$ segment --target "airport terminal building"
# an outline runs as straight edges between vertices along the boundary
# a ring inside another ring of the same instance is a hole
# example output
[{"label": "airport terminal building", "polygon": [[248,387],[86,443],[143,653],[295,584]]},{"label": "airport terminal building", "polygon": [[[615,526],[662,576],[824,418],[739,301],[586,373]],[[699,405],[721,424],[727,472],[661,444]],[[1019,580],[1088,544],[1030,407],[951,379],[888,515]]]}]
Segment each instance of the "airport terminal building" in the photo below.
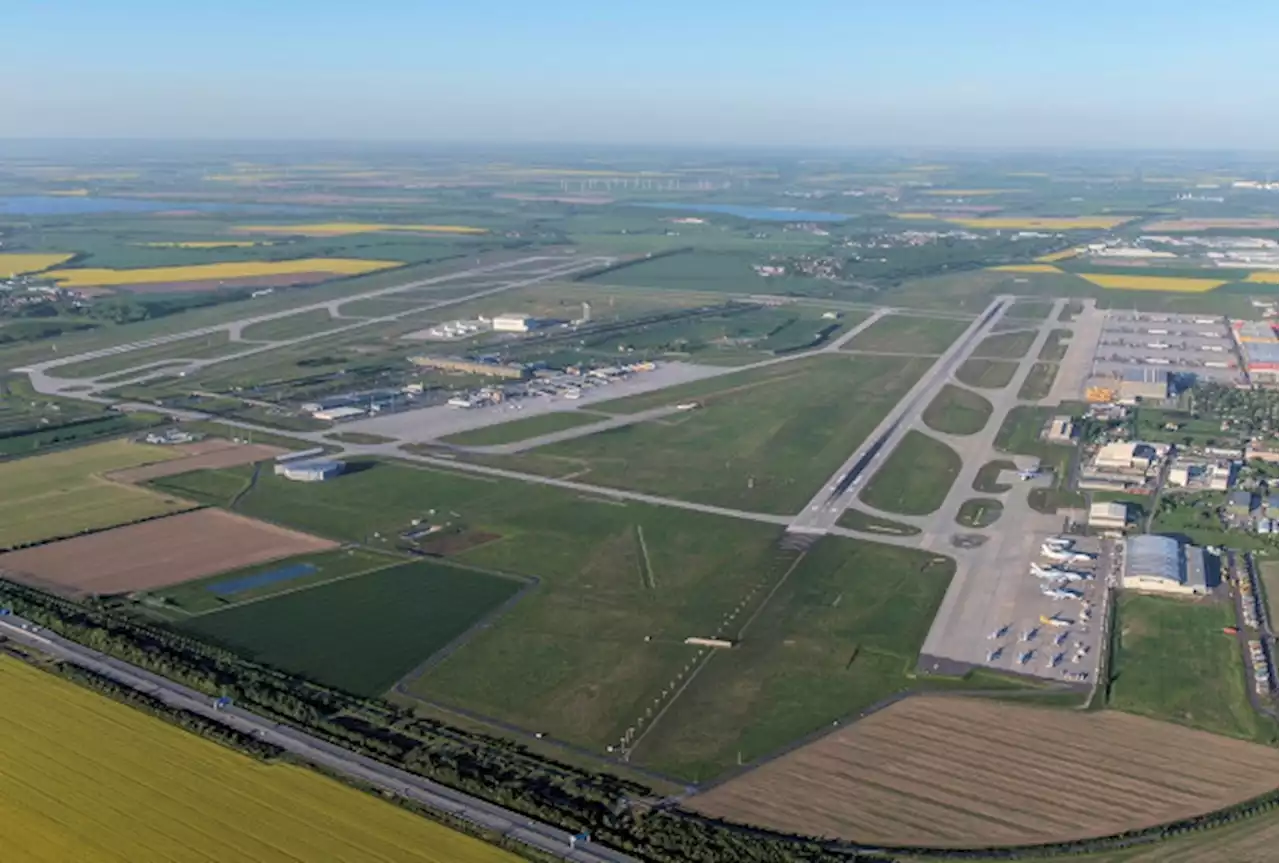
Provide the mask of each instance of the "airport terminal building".
[{"label": "airport terminal building", "polygon": [[1125,544],[1122,586],[1126,589],[1147,592],[1198,596],[1208,593],[1209,588],[1204,551],[1196,547],[1182,544],[1172,538],[1153,535],[1142,535],[1128,539]]}]

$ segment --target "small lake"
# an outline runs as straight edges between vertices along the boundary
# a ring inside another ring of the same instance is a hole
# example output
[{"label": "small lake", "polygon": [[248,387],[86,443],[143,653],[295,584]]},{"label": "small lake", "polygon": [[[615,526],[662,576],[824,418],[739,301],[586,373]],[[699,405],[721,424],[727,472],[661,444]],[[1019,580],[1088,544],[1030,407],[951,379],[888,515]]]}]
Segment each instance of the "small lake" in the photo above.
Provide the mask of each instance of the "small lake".
[{"label": "small lake", "polygon": [[637,206],[700,213],[721,214],[759,221],[786,222],[840,222],[850,219],[850,215],[830,212],[801,210],[788,208],[727,204],[669,203],[639,203]]},{"label": "small lake", "polygon": [[83,196],[34,195],[30,196],[0,196],[0,215],[80,215],[118,212],[125,213],[150,213],[180,210],[193,210],[207,212],[242,211],[275,212],[307,212],[310,208],[284,205],[280,206],[210,202],[177,201]]}]

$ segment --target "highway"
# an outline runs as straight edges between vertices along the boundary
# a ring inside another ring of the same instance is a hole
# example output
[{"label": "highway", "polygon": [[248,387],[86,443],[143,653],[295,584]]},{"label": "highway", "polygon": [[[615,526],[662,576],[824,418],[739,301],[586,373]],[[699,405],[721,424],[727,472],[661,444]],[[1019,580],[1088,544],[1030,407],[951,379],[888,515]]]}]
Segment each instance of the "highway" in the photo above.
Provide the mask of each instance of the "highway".
[{"label": "highway", "polygon": [[415,801],[438,812],[447,813],[568,861],[579,863],[632,863],[637,859],[587,840],[570,849],[569,836],[564,830],[349,751],[292,728],[275,723],[235,706],[217,710],[208,696],[174,682],[45,631],[32,632],[30,622],[11,615],[0,620],[0,635],[66,662],[85,668],[130,688],[275,745],[309,763]]}]

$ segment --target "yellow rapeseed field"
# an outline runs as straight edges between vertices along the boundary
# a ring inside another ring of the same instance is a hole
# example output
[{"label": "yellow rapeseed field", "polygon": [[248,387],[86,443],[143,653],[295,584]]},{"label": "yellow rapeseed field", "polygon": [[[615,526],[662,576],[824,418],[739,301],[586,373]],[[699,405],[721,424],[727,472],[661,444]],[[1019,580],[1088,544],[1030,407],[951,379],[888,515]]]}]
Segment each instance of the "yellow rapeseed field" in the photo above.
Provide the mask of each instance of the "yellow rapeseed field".
[{"label": "yellow rapeseed field", "polygon": [[69,288],[187,282],[324,272],[336,275],[356,275],[399,266],[401,262],[378,260],[335,258],[307,258],[282,261],[250,261],[195,265],[123,269],[83,268],[52,270],[46,275],[57,280],[60,286]]},{"label": "yellow rapeseed field", "polygon": [[981,229],[1025,230],[1050,230],[1109,229],[1128,221],[1128,217],[1098,216],[1079,216],[1077,217],[1019,217],[997,218],[948,218],[947,221],[970,228]]},{"label": "yellow rapeseed field", "polygon": [[1065,260],[1077,256],[1082,250],[1078,248],[1072,248],[1036,257],[1035,261],[1041,263],[1053,263],[1061,260]]},{"label": "yellow rapeseed field", "polygon": [[155,242],[147,242],[135,244],[142,247],[155,248],[211,249],[241,247],[251,247],[261,245],[270,245],[270,242],[246,240],[242,241],[230,240],[219,240],[217,241]]},{"label": "yellow rapeseed field", "polygon": [[204,863],[215,860],[262,863],[518,863],[515,856],[300,767],[263,764],[6,656],[0,656],[0,728],[0,834],[3,860],[19,863]]},{"label": "yellow rapeseed field", "polygon": [[1225,280],[1155,276],[1098,274],[1078,273],[1079,276],[1100,287],[1112,289],[1199,293],[1206,292],[1225,284]]},{"label": "yellow rapeseed field", "polygon": [[1026,273],[1058,273],[1063,272],[1058,268],[1049,264],[1041,264],[1033,263],[1031,264],[1024,264],[1004,265],[988,268],[995,271]]},{"label": "yellow rapeseed field", "polygon": [[345,223],[343,222],[285,225],[257,225],[237,226],[235,230],[248,233],[291,234],[314,236],[335,236],[353,234],[381,232],[408,232],[454,234],[481,234],[488,233],[486,229],[474,227],[453,225],[419,224]]},{"label": "yellow rapeseed field", "polygon": [[894,213],[891,215],[895,218],[907,220],[936,220],[938,217],[930,213],[920,212],[902,212],[900,213]]},{"label": "yellow rapeseed field", "polygon": [[1280,283],[1280,273],[1275,270],[1253,272],[1249,274],[1245,281],[1250,283],[1263,284],[1276,284]]},{"label": "yellow rapeseed field", "polygon": [[0,277],[6,277],[38,272],[61,263],[71,258],[73,254],[61,253],[27,253],[16,252],[12,253],[0,253]]}]

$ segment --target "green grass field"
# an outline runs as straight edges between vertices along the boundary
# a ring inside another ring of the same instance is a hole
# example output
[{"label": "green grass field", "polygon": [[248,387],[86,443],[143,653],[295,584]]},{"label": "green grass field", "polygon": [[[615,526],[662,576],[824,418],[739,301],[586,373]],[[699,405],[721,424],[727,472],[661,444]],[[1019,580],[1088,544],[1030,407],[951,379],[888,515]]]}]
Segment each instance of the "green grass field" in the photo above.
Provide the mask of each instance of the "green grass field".
[{"label": "green grass field", "polygon": [[922,417],[925,423],[935,431],[959,435],[975,434],[985,427],[993,412],[993,406],[986,398],[970,390],[947,383],[924,410]]},{"label": "green grass field", "polygon": [[[596,747],[613,742],[686,662],[690,650],[681,643],[685,636],[712,630],[753,588],[776,577],[789,558],[777,549],[781,528],[675,509],[593,499],[561,489],[393,463],[354,460],[351,472],[322,484],[293,483],[265,475],[240,499],[236,511],[318,534],[390,549],[414,518],[449,526],[460,542],[449,553],[460,563],[537,578],[538,586],[444,663],[409,684],[412,694]],[[168,478],[170,488],[235,493],[247,475],[241,468]],[[197,620],[239,615],[315,592],[303,591]],[[359,591],[372,575],[337,582]],[[228,479],[211,481],[211,474],[226,474]]]},{"label": "green grass field", "polygon": [[327,309],[318,309],[264,322],[248,325],[242,332],[242,338],[251,341],[272,341],[299,337],[325,331],[349,324],[351,321],[332,318]]},{"label": "green grass field", "polygon": [[689,780],[708,779],[735,765],[764,755],[916,683],[908,675],[955,568],[952,560],[918,551],[827,536],[813,546],[745,632],[736,648],[715,654],[635,753],[632,761]]},{"label": "green grass field", "polygon": [[961,458],[948,446],[918,431],[910,430],[858,496],[867,504],[883,511],[912,515],[926,515],[937,510],[942,503],[962,466]]},{"label": "green grass field", "polygon": [[901,536],[918,535],[922,531],[917,527],[885,519],[851,508],[842,513],[837,522],[839,526],[855,530]]},{"label": "green grass field", "polygon": [[61,378],[93,377],[110,375],[142,365],[170,360],[198,359],[215,357],[246,350],[247,346],[229,341],[227,333],[219,332],[201,336],[175,341],[106,356],[54,368],[49,371],[50,376]]},{"label": "green grass field", "polygon": [[1030,331],[1002,333],[988,336],[973,350],[970,356],[976,359],[1015,359],[1024,357],[1034,342],[1036,334]]},{"label": "green grass field", "polygon": [[1043,321],[1053,312],[1054,303],[1050,300],[1042,300],[1020,299],[1015,301],[1005,313],[1004,318],[1014,318],[1035,321]]},{"label": "green grass field", "polygon": [[593,276],[585,281],[608,286],[630,286],[679,290],[750,294],[791,293],[806,294],[821,293],[822,283],[812,279],[780,277],[764,278],[752,271],[752,264],[759,263],[759,254],[750,252],[724,252],[694,251],[642,261]]},{"label": "green grass field", "polygon": [[1028,493],[1028,502],[1039,512],[1054,513],[1061,507],[1077,507],[1085,505],[1082,493],[1068,491],[1071,458],[1075,447],[1048,443],[1041,440],[1040,434],[1054,414],[1062,412],[1060,407],[1023,405],[1011,409],[1004,419],[994,442],[995,449],[1008,453],[1039,458],[1043,468],[1054,471],[1055,486],[1035,488]]},{"label": "green grass field", "polygon": [[1065,329],[1052,329],[1049,334],[1039,354],[1038,359],[1050,362],[1059,362],[1065,357],[1071,336],[1073,331]]},{"label": "green grass field", "polygon": [[973,528],[985,528],[996,522],[1003,513],[1003,504],[998,500],[986,498],[976,498],[965,501],[959,509],[956,515],[956,522],[963,526]]},{"label": "green grass field", "polygon": [[975,477],[973,484],[974,491],[987,494],[998,494],[1011,490],[1012,486],[998,482],[1001,472],[1006,470],[1011,471],[1017,470],[1017,466],[1014,462],[1007,460],[996,460],[984,464],[979,470]]},{"label": "green grass field", "polygon": [[[386,567],[404,563],[403,558],[357,549],[347,549],[285,559],[178,584],[152,593],[154,597],[164,602],[161,612],[175,611],[173,617],[222,612],[243,604],[261,601],[266,598]],[[274,572],[290,566],[303,564],[315,567],[313,572],[285,580],[228,593],[217,593],[217,588],[259,574]]]},{"label": "green grass field", "polygon": [[518,417],[510,421],[452,435],[441,439],[445,443],[461,446],[490,446],[516,442],[601,421],[608,418],[599,414],[583,411],[562,412],[558,411],[531,416]]},{"label": "green grass field", "polygon": [[432,562],[416,561],[387,568],[184,621],[178,626],[194,635],[229,646],[254,659],[357,694],[375,696],[387,691],[397,680],[468,629],[483,616],[519,591],[520,581]]},{"label": "green grass field", "polygon": [[1108,705],[1113,708],[1231,736],[1256,739],[1264,735],[1263,723],[1252,709],[1247,695],[1245,670],[1237,638],[1223,634],[1223,627],[1236,625],[1231,603],[1126,594],[1119,599],[1115,618],[1116,650],[1112,657]]},{"label": "green grass field", "polygon": [[626,412],[697,397],[702,407],[649,422],[605,431],[510,456],[492,457],[487,463],[552,476],[574,475],[581,482],[648,492],[699,502],[781,514],[797,512],[868,434],[927,368],[928,360],[829,354],[706,380],[656,393],[592,405],[592,410]]},{"label": "green grass field", "polygon": [[956,369],[955,378],[968,386],[987,389],[1002,389],[1011,382],[1019,367],[1018,363],[1005,361],[982,359],[967,359]]},{"label": "green grass field", "polygon": [[100,474],[177,457],[179,453],[171,449],[117,440],[0,464],[0,549],[117,525],[190,508],[190,504],[142,489],[102,479]]},{"label": "green grass field", "polygon": [[1059,369],[1058,363],[1036,362],[1032,366],[1025,379],[1019,389],[1018,398],[1026,400],[1038,400],[1048,397]]},{"label": "green grass field", "polygon": [[1280,620],[1280,562],[1274,561],[1265,561],[1258,564],[1260,578],[1273,625]]},{"label": "green grass field", "polygon": [[937,355],[942,353],[970,326],[970,322],[960,320],[902,315],[890,315],[882,318],[844,345],[844,349],[862,351],[879,351],[897,353],[913,353],[925,355]]}]

